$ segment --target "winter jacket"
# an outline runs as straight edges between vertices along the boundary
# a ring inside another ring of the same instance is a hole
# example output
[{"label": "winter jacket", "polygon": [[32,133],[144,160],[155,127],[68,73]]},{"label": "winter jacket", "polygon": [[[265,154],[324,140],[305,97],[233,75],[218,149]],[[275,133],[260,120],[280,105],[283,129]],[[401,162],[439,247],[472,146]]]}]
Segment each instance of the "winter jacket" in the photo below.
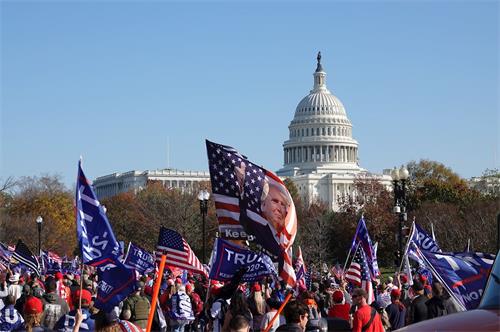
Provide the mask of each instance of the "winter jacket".
[{"label": "winter jacket", "polygon": [[58,320],[63,316],[69,312],[69,307],[66,301],[61,298],[60,296],[55,293],[45,293],[42,298],[44,311],[43,312],[41,322],[42,322],[42,326],[47,328],[52,329]]}]

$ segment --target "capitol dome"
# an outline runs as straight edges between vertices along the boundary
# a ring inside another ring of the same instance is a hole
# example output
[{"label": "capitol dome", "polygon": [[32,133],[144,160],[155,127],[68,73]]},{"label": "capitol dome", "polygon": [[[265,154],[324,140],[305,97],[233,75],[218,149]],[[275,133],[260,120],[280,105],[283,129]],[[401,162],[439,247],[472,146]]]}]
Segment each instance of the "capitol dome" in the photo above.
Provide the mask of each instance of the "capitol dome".
[{"label": "capitol dome", "polygon": [[277,173],[282,176],[304,174],[314,172],[330,172],[336,170],[360,170],[358,163],[358,143],[352,136],[352,125],[347,116],[344,106],[340,100],[329,91],[326,85],[326,73],[323,69],[321,62],[321,53],[318,53],[316,70],[313,74],[314,80],[313,88],[308,95],[303,98],[296,107],[294,117],[289,126],[289,139],[284,142],[284,167]]}]

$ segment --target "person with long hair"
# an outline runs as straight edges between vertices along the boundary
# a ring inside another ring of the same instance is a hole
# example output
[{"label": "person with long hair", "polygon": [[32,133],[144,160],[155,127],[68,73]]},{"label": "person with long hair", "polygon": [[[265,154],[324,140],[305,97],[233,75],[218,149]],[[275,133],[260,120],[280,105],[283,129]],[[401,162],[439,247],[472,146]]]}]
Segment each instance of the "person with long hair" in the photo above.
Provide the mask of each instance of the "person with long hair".
[{"label": "person with long hair", "polygon": [[229,306],[224,319],[224,323],[222,328],[222,332],[230,332],[230,327],[229,327],[232,317],[237,317],[235,316],[240,315],[246,318],[251,326],[253,326],[253,316],[250,310],[243,292],[241,290],[237,290],[231,298]]},{"label": "person with long hair", "polygon": [[263,296],[262,290],[260,285],[257,281],[252,287],[248,302],[250,310],[253,316],[253,332],[257,332],[261,330],[261,322],[266,312],[266,303]]}]

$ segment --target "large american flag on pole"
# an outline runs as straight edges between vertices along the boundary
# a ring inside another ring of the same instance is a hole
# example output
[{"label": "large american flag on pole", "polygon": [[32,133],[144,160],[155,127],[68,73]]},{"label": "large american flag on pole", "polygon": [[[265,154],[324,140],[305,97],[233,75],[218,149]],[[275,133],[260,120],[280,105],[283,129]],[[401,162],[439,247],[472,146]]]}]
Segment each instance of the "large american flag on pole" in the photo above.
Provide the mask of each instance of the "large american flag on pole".
[{"label": "large american flag on pole", "polygon": [[157,258],[164,254],[166,255],[166,264],[170,266],[195,272],[203,274],[208,277],[208,273],[204,267],[191,249],[189,245],[179,233],[173,230],[163,227],[161,227],[158,239],[157,250],[156,252]]},{"label": "large american flag on pole", "polygon": [[[206,144],[212,188],[220,230],[223,238],[240,238],[247,234],[253,235],[258,243],[272,256],[280,262],[280,275],[284,281],[293,286],[295,282],[295,274],[292,263],[291,247],[294,241],[297,230],[297,221],[295,207],[290,194],[281,179],[273,173],[251,162],[247,158],[231,147],[211,142],[207,140]],[[246,233],[242,233],[242,227]]]},{"label": "large american flag on pole", "polygon": [[356,287],[364,289],[368,295],[367,303],[370,304],[374,301],[374,294],[373,287],[367,262],[364,251],[361,245],[358,245],[356,252],[351,262],[351,264],[345,274],[345,279],[349,282]]}]

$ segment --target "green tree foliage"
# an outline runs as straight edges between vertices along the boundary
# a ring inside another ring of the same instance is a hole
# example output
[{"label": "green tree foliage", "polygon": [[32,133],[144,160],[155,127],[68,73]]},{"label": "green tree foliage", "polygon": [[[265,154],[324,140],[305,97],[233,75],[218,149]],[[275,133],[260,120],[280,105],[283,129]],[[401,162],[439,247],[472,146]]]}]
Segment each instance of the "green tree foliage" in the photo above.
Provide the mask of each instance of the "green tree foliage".
[{"label": "green tree foliage", "polygon": [[409,190],[409,210],[417,210],[423,202],[436,202],[449,203],[461,206],[473,201],[480,196],[478,192],[469,188],[467,182],[449,168],[439,162],[426,160],[422,160],[418,162],[411,161],[407,166],[410,174],[408,186]]}]

